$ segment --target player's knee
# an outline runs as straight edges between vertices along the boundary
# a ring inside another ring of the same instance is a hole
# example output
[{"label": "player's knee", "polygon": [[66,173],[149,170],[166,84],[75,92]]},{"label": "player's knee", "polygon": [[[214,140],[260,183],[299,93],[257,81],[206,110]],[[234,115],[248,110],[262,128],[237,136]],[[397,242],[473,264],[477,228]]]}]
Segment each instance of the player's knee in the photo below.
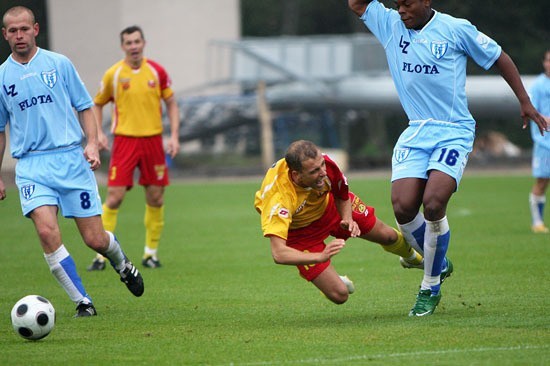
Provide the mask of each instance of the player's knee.
[{"label": "player's knee", "polygon": [[122,203],[123,199],[123,197],[108,197],[106,201],[105,200],[105,204],[109,209],[113,210],[115,210],[119,209]]},{"label": "player's knee", "polygon": [[93,233],[87,233],[83,236],[83,240],[87,246],[96,251],[103,252],[108,249],[109,243],[109,236],[104,230],[103,232]]},{"label": "player's knee", "polygon": [[325,294],[329,300],[338,305],[344,304],[348,299],[349,297],[349,293],[348,295],[347,291],[344,293],[337,293]]},{"label": "player's knee", "polygon": [[58,227],[51,226],[47,225],[41,225],[36,227],[36,230],[41,242],[48,246],[57,245],[61,244],[61,235]]},{"label": "player's knee", "polygon": [[324,293],[327,298],[334,303],[339,305],[344,303],[348,300],[349,296],[349,293],[347,288],[344,284],[344,286],[337,286],[332,288],[328,291]]},{"label": "player's knee", "polygon": [[380,244],[385,245],[389,245],[393,244],[398,240],[398,236],[396,231],[391,227],[384,225],[383,229],[381,231],[381,237],[379,245]]},{"label": "player's knee", "polygon": [[446,209],[447,203],[436,199],[425,201],[424,206],[424,216],[426,220],[431,221],[436,221],[440,219],[445,216]]},{"label": "player's knee", "polygon": [[393,205],[393,209],[396,220],[400,223],[403,224],[413,221],[419,211],[415,208],[412,208],[402,205],[398,203],[394,203]]}]

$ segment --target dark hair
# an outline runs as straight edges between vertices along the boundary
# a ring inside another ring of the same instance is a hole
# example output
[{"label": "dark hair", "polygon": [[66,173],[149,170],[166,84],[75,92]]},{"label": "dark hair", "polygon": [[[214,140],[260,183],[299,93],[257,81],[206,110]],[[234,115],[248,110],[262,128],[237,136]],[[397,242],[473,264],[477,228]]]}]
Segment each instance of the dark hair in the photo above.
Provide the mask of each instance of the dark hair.
[{"label": "dark hair", "polygon": [[140,27],[136,25],[132,25],[134,26],[130,26],[124,29],[120,32],[120,37],[121,45],[123,42],[123,35],[127,34],[131,34],[135,32],[139,32],[141,36],[141,37],[144,41],[144,34],[141,28],[142,27]]},{"label": "dark hair", "polygon": [[290,169],[300,172],[302,169],[302,162],[309,159],[314,159],[319,155],[320,149],[313,142],[306,140],[299,140],[292,143],[288,148],[285,155],[285,159]]}]

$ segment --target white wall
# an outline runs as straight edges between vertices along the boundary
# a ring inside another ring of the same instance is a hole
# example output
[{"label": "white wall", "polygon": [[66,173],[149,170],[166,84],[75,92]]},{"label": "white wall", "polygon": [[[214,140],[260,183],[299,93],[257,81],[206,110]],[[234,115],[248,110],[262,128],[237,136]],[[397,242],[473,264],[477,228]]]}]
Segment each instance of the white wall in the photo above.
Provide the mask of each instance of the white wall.
[{"label": "white wall", "polygon": [[[145,56],[161,63],[167,70],[173,81],[173,89],[177,91],[195,87],[207,82],[207,45],[212,40],[238,40],[240,36],[240,17],[239,0],[217,0],[213,1],[197,0],[48,0],[47,6],[50,46],[51,50],[64,54],[72,60],[92,97],[97,91],[102,76],[106,69],[124,56],[120,48],[119,32],[129,25],[138,25],[142,27],[147,42]],[[9,144],[5,152],[3,170],[13,169],[14,162],[9,153]]]},{"label": "white wall", "polygon": [[207,81],[207,47],[210,40],[236,40],[240,38],[240,19],[239,0],[219,0],[213,1],[193,0],[48,0],[50,48],[67,56],[73,61],[92,96],[96,93],[103,72],[111,65],[124,57],[120,47],[119,34],[121,30],[130,25],[138,25],[142,27],[147,42],[145,56],[161,63],[167,70],[173,81],[173,89],[177,91],[200,85]]}]

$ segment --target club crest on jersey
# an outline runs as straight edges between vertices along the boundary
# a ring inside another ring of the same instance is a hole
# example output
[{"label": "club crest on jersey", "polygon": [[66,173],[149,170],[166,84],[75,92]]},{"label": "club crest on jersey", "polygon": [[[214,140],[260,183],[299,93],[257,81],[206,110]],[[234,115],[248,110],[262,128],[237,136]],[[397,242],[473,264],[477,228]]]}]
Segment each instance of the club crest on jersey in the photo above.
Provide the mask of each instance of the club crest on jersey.
[{"label": "club crest on jersey", "polygon": [[35,190],[35,185],[33,184],[29,184],[31,185],[26,185],[22,187],[21,188],[21,192],[24,198],[28,200],[31,197]]},{"label": "club crest on jersey", "polygon": [[437,59],[441,59],[445,54],[448,48],[448,42],[444,41],[432,41],[431,44],[431,52],[435,57]]},{"label": "club crest on jersey", "polygon": [[54,69],[50,71],[45,71],[41,72],[41,78],[44,83],[50,88],[54,87],[57,81],[57,71]]},{"label": "club crest on jersey", "polygon": [[406,149],[396,149],[394,152],[394,157],[396,161],[400,163],[407,159],[408,156],[410,152],[410,149],[408,148],[404,148]]},{"label": "club crest on jersey", "polygon": [[121,78],[119,81],[124,91],[130,88],[130,78]]}]

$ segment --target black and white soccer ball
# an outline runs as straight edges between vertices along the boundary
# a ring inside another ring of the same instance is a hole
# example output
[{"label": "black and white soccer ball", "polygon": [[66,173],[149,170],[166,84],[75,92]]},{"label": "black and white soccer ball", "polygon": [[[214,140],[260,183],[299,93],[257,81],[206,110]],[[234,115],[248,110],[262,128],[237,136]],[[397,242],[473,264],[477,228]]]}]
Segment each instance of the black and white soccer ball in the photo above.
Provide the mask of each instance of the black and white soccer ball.
[{"label": "black and white soccer ball", "polygon": [[30,340],[36,340],[44,338],[53,330],[55,323],[55,310],[50,301],[43,297],[38,295],[28,295],[19,300],[12,309],[11,314],[11,319],[13,327],[16,333],[23,338]]}]

